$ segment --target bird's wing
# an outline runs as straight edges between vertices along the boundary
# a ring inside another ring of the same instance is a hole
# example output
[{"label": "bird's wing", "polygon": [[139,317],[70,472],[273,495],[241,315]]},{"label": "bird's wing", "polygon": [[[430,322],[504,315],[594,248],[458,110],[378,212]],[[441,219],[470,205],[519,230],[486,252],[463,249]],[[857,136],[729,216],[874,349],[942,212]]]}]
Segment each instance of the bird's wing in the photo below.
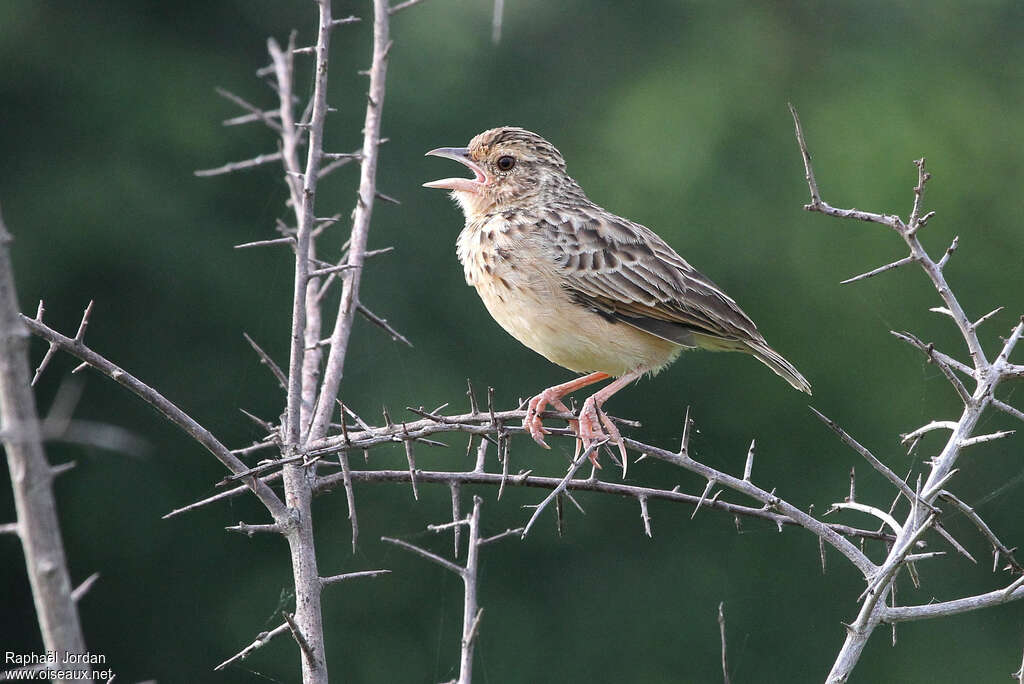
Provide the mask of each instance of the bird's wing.
[{"label": "bird's wing", "polygon": [[[729,349],[734,342],[763,342],[764,338],[750,319],[729,296],[687,262],[652,231],[645,227],[597,209],[584,211],[575,208],[571,211],[548,211],[537,226],[555,246],[553,257],[564,285],[576,301],[611,319],[620,320],[650,333],[685,346],[707,346],[709,336]],[[703,339],[695,342],[694,333]]]}]

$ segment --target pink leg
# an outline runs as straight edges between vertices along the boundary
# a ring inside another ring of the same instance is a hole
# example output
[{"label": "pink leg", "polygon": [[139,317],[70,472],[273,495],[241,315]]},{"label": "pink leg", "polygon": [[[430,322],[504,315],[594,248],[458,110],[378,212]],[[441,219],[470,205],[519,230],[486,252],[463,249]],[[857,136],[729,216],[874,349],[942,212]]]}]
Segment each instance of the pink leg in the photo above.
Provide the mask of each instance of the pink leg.
[{"label": "pink leg", "polygon": [[[578,435],[584,448],[588,448],[596,442],[606,439],[618,446],[625,467],[627,456],[622,438],[617,428],[602,410],[603,403],[614,394],[644,374],[649,369],[639,368],[618,378],[614,381],[589,397],[584,403],[580,413]],[[596,450],[590,454],[590,460],[596,464]]]},{"label": "pink leg", "polygon": [[[610,377],[607,373],[597,372],[548,388],[529,400],[527,412],[522,425],[539,445],[549,448],[544,439],[544,435],[548,434],[544,428],[539,414],[550,404],[559,410],[568,411],[567,407],[561,400],[564,396],[581,388],[606,379]],[[578,425],[571,425],[577,421],[569,423],[578,434],[579,430]]]}]

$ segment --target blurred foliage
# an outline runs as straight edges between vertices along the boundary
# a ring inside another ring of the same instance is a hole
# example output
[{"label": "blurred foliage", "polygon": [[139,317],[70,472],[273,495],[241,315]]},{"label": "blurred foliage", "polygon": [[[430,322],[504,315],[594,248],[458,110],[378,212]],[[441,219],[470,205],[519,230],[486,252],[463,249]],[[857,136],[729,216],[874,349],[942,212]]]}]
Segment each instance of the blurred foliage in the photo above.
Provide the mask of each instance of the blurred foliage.
[{"label": "blurred foliage", "polygon": [[[643,2],[518,0],[506,3],[503,40],[490,44],[490,2],[431,0],[394,17],[379,188],[403,203],[376,207],[370,246],[398,248],[367,266],[362,299],[414,340],[414,350],[396,345],[362,320],[356,328],[343,388],[344,400],[369,419],[409,406],[464,405],[465,378],[493,388],[502,407],[569,376],[504,335],[464,283],[452,248],[462,216],[440,193],[418,187],[452,168],[421,153],[499,124],[523,125],[553,140],[592,199],[653,228],[740,301],[768,337],[815,384],[813,402],[902,474],[940,448],[933,436],[907,457],[897,436],[930,420],[956,417],[958,401],[937,370],[887,332],[908,329],[963,357],[962,344],[948,322],[926,310],[940,303],[921,273],[906,269],[848,287],[837,281],[904,255],[901,241],[878,226],[844,223],[801,211],[807,192],[786,104],[793,101],[803,117],[824,197],[836,205],[907,214],[915,181],[912,159],[925,155],[934,176],[926,203],[938,213],[923,238],[934,253],[962,236],[947,276],[971,314],[1007,306],[983,331],[990,350],[1023,309],[1022,181],[1024,9],[1019,2]],[[270,106],[272,95],[253,75],[266,62],[265,39],[298,28],[300,44],[313,36],[313,3],[254,0],[154,2],[0,2],[0,199],[11,231],[22,307],[45,298],[50,324],[72,331],[86,302],[97,300],[89,343],[178,403],[232,446],[259,437],[238,406],[272,420],[282,409],[282,396],[241,337],[247,330],[277,359],[287,359],[291,266],[285,251],[231,249],[235,243],[272,237],[275,219],[287,217],[281,173],[273,166],[215,179],[196,179],[191,171],[274,150],[274,139],[259,127],[220,128],[237,110],[213,93],[218,85]],[[525,544],[509,541],[487,548],[483,562],[479,682],[704,682],[720,680],[716,605],[725,601],[733,681],[821,681],[844,635],[863,583],[834,552],[822,577],[814,538],[745,521],[739,535],[723,515],[652,502],[654,539],[644,538],[637,503],[581,496],[586,517],[569,508],[567,536],[558,539],[551,519]],[[118,386],[89,376],[78,417],[115,423],[145,436],[153,448],[141,458],[53,444],[50,457],[79,463],[57,486],[73,578],[103,575],[81,606],[89,646],[107,657],[122,681],[198,682],[296,681],[298,651],[284,638],[224,675],[210,668],[273,625],[288,602],[289,566],[281,540],[228,536],[223,525],[264,520],[257,503],[244,499],[164,522],[162,513],[212,492],[223,468]],[[426,487],[418,504],[402,486],[368,485],[356,489],[363,538],[353,557],[341,494],[317,501],[319,548],[323,574],[387,566],[393,575],[331,588],[325,594],[328,660],[335,682],[442,681],[457,671],[461,584],[442,570],[376,541],[383,533],[446,550],[451,544],[422,530],[449,515],[448,491]],[[739,473],[750,438],[758,439],[755,480],[800,505],[823,510],[846,495],[848,471],[857,467],[859,499],[887,506],[891,489],[810,414],[804,398],[748,357],[694,353],[613,399],[611,410],[644,422],[634,434],[648,442],[674,446],[687,404],[697,420],[696,455],[715,466]],[[951,619],[901,626],[896,649],[879,629],[856,672],[857,681],[943,682],[1000,681],[1019,664],[1024,605],[1014,605]],[[1024,536],[1019,506],[1024,475],[1019,437],[971,448],[953,485],[1012,546]],[[359,145],[371,27],[367,21],[337,30],[333,43],[328,148],[345,152]],[[976,567],[956,557],[923,565],[920,591],[901,580],[899,600],[916,603],[994,588],[987,548],[962,518],[947,522],[980,560]],[[25,653],[40,646],[17,540],[1,538],[2,649]],[[488,531],[519,525],[541,493],[510,490],[500,504],[488,488],[482,517]],[[354,165],[323,182],[321,214],[351,211],[358,174]],[[513,467],[560,473],[570,443],[546,453],[520,438],[513,443]],[[630,480],[700,491],[703,482],[649,460],[630,469]],[[420,467],[459,467],[465,442],[454,438],[450,450],[420,449]],[[37,395],[45,408],[76,362],[64,357],[50,367]],[[336,2],[335,14],[369,16],[368,3]],[[6,481],[0,487],[0,520],[14,515]],[[1006,416],[991,415],[980,430],[1013,427]],[[323,244],[335,250],[345,239],[341,225]],[[373,461],[403,463],[400,452],[375,454]]]}]

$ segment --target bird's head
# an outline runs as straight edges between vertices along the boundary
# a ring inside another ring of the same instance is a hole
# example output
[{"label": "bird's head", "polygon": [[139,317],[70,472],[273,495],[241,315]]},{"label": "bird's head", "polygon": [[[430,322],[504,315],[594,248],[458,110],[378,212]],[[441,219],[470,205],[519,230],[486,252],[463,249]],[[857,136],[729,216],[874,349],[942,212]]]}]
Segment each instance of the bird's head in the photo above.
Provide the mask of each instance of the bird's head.
[{"label": "bird's head", "polygon": [[451,190],[467,217],[507,208],[527,209],[532,206],[545,204],[552,198],[579,191],[574,181],[565,174],[565,162],[560,152],[550,143],[535,133],[516,127],[502,127],[485,131],[474,137],[466,148],[437,148],[425,154],[453,159],[467,166],[474,174],[475,178],[449,178],[425,183],[424,187]]}]

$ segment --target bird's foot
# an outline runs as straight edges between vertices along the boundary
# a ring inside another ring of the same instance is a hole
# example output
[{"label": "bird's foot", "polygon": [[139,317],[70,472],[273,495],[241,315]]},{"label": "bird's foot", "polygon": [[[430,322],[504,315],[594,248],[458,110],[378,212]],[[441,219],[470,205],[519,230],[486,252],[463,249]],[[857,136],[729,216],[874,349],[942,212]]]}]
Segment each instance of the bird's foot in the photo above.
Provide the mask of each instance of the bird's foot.
[{"label": "bird's foot", "polygon": [[544,439],[544,435],[550,434],[541,420],[541,415],[549,404],[555,405],[560,404],[564,406],[561,395],[556,392],[554,387],[550,387],[531,399],[526,405],[526,415],[522,420],[522,426],[536,442],[545,448],[551,448]]},{"label": "bird's foot", "polygon": [[[550,433],[544,428],[540,415],[546,406],[550,405],[559,410],[571,415],[572,413],[561,399],[566,395],[588,385],[607,379],[609,375],[603,372],[595,372],[544,390],[534,397],[528,402],[526,414],[523,421],[523,427],[539,445],[545,448],[549,448],[544,440],[544,436]],[[580,437],[581,433],[580,421],[571,417],[568,422],[570,428],[577,436],[575,460],[584,444]],[[596,463],[596,459],[592,456],[591,460]]]},{"label": "bird's foot", "polygon": [[[549,449],[544,439],[545,435],[550,434],[543,425],[540,415],[549,404],[562,412],[571,412],[561,399],[564,395],[559,393],[556,388],[550,388],[543,391],[528,401],[526,415],[523,421],[523,427],[540,446]],[[573,432],[579,435],[579,421],[571,418],[568,423]]]},{"label": "bird's foot", "polygon": [[[591,396],[584,403],[580,412],[579,426],[576,432],[584,449],[588,449],[601,442],[607,441],[617,445],[622,459],[623,469],[625,473],[625,465],[628,461],[623,439],[618,429],[603,410],[599,402],[595,401],[595,397]],[[590,460],[595,466],[600,467],[597,460],[597,448],[596,445],[589,455]]]}]

